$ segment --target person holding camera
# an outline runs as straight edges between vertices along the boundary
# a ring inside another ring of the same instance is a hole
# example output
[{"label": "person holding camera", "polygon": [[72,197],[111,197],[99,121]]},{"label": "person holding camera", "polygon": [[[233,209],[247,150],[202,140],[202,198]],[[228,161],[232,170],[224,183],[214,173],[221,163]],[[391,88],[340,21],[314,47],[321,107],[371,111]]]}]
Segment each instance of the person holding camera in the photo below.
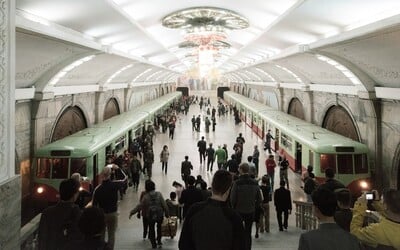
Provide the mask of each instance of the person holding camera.
[{"label": "person holding camera", "polygon": [[[363,244],[380,249],[384,247],[389,248],[400,249],[400,238],[398,237],[400,232],[400,190],[389,189],[383,193],[383,203],[380,202],[378,192],[374,190],[372,195],[369,193],[365,193],[360,196],[356,202],[353,209],[353,217],[350,226],[350,232],[358,238]],[[382,215],[380,221],[369,225],[365,227],[363,227],[364,218],[366,214],[368,201],[372,198],[372,206]]]}]

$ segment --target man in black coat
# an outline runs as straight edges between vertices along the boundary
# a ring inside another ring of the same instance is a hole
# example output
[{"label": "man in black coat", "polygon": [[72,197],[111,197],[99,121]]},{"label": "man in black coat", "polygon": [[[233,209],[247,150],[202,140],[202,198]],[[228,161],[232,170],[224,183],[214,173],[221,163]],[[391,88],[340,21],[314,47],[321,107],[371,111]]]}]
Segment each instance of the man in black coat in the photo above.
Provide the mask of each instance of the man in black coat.
[{"label": "man in black coat", "polygon": [[201,191],[194,186],[196,180],[194,176],[190,176],[187,178],[187,182],[188,186],[187,189],[183,190],[180,198],[178,203],[183,204],[183,217],[184,219],[186,215],[191,206],[195,203],[203,200],[203,197]]},{"label": "man in black coat", "polygon": [[[287,230],[288,224],[288,215],[291,214],[292,206],[291,195],[289,190],[285,189],[285,185],[286,185],[285,181],[281,180],[280,183],[280,188],[275,190],[274,195],[274,202],[276,210],[278,223],[279,227],[279,231],[283,231],[283,229]],[[282,223],[282,212],[284,215],[284,220],[282,225]]]},{"label": "man in black coat", "polygon": [[198,141],[197,145],[199,153],[200,159],[200,164],[202,164],[204,160],[205,163],[206,154],[207,144],[205,140],[204,139],[204,135],[203,137],[202,135],[201,140]]},{"label": "man in black coat", "polygon": [[50,250],[59,249],[64,246],[67,242],[82,239],[83,237],[78,228],[78,223],[81,213],[80,208],[74,204],[79,194],[79,188],[80,184],[75,180],[69,179],[61,182],[59,189],[60,199],[59,203],[44,210],[41,217],[39,225],[39,250]]},{"label": "man in black coat", "polygon": [[212,250],[245,250],[245,236],[243,224],[240,215],[228,206],[227,200],[232,182],[232,177],[230,173],[224,170],[218,170],[213,177],[212,185],[212,196],[205,201],[194,204],[187,215],[183,225],[179,241],[179,250],[205,249]]}]

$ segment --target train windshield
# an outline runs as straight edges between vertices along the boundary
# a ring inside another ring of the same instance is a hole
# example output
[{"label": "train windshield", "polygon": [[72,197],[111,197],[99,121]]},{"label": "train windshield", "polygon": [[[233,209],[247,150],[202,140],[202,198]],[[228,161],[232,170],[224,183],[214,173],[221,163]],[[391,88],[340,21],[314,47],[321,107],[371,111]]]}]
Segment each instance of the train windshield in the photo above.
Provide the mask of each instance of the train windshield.
[{"label": "train windshield", "polygon": [[325,169],[329,167],[333,169],[335,173],[342,174],[351,174],[356,173],[354,174],[368,173],[368,167],[367,158],[366,154],[321,154],[320,163],[321,172],[325,172]]},{"label": "train windshield", "polygon": [[68,178],[68,170],[69,158],[39,158],[37,164],[37,168],[36,175],[38,178],[59,179],[64,179]]},{"label": "train windshield", "polygon": [[87,175],[86,170],[86,158],[72,158],[71,161],[71,169],[70,174],[72,175],[74,173],[78,173],[82,176],[86,176]]}]

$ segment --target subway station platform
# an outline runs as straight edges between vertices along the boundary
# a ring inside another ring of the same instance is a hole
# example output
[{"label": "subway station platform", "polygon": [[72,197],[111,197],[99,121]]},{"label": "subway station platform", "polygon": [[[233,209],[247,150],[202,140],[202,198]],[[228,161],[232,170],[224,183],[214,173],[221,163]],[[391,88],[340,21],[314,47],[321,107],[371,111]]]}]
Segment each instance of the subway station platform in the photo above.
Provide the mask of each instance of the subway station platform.
[{"label": "subway station platform", "polygon": [[[198,104],[192,104],[187,116],[180,114],[176,126],[174,139],[170,140],[167,133],[156,133],[153,146],[155,158],[155,162],[153,166],[153,179],[156,184],[156,190],[161,192],[165,199],[169,197],[169,193],[175,190],[171,183],[175,180],[182,183],[180,175],[180,166],[186,154],[194,167],[192,175],[196,176],[200,173],[209,186],[212,179],[212,173],[207,171],[205,166],[201,166],[197,149],[197,141],[204,135],[208,145],[211,141],[216,149],[218,145],[226,143],[228,147],[228,155],[232,155],[232,148],[238,134],[242,133],[246,141],[244,145],[243,154],[243,161],[252,154],[254,145],[258,145],[261,153],[260,160],[260,177],[266,173],[265,165],[264,163],[267,155],[263,150],[263,141],[243,122],[238,125],[235,125],[233,114],[220,117],[216,116],[216,132],[205,133],[204,122],[202,121],[200,132],[192,132],[191,125],[191,119],[193,115],[199,115],[206,116],[206,110],[200,111]],[[139,191],[137,192],[129,188],[123,200],[119,202],[119,223],[116,235],[116,242],[115,249],[121,250],[130,249],[152,249],[149,240],[143,240],[142,235],[143,231],[142,226],[142,221],[134,216],[130,219],[128,218],[130,210],[138,204],[140,192],[144,189],[144,183],[145,179],[141,176]],[[300,235],[303,231],[295,226],[294,204],[292,213],[289,217],[289,226],[287,231],[279,232],[278,227],[275,210],[273,202],[270,205],[270,233],[260,233],[258,239],[255,239],[255,226],[253,226],[252,234],[253,238],[252,249],[297,249]],[[301,186],[301,181],[299,175],[289,171],[289,177],[290,189],[292,196],[292,200],[305,200],[305,196]],[[159,158],[163,145],[168,145],[170,156],[168,164],[168,174],[162,173]],[[180,235],[181,225],[178,223],[178,234],[172,239],[163,237],[162,242],[162,249],[174,250],[178,248],[178,242]],[[216,107],[217,101],[216,92],[203,92],[199,91],[189,93],[192,95],[202,96],[211,98],[211,105]],[[277,169],[275,179],[275,188],[279,187],[279,171]],[[214,172],[217,167],[215,162],[214,167]]]}]

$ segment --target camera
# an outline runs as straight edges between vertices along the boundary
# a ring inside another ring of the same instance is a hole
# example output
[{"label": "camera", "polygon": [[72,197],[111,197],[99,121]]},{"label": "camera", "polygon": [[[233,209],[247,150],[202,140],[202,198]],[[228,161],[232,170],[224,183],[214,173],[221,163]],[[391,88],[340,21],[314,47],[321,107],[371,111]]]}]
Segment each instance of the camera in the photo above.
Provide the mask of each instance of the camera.
[{"label": "camera", "polygon": [[370,192],[369,192],[367,193],[366,194],[366,200],[370,201],[368,200],[374,200],[375,196],[374,198],[374,193]]}]

